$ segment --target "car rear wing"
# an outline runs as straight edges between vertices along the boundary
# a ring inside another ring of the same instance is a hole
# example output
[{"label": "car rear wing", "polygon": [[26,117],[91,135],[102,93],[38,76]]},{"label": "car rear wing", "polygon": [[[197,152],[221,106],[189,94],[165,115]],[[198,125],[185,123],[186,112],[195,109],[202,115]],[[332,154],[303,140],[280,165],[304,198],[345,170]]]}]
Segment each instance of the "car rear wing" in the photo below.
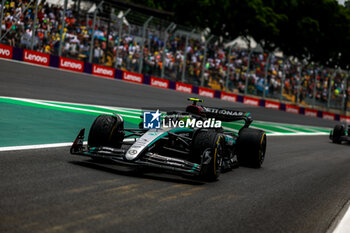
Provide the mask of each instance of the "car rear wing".
[{"label": "car rear wing", "polygon": [[243,120],[245,121],[245,126],[244,124],[243,128],[247,128],[252,122],[251,114],[247,112],[238,111],[230,109],[217,108],[213,107],[199,106],[198,107],[197,102],[204,102],[201,99],[189,98],[188,101],[193,101],[192,105],[187,106],[186,111],[186,112],[201,116],[201,117],[210,118],[214,118],[215,120],[219,120],[225,122],[229,122]]},{"label": "car rear wing", "polygon": [[210,118],[214,118],[221,121],[226,122],[244,120],[246,125],[248,126],[250,125],[252,121],[251,114],[247,112],[239,111],[228,109],[209,107],[201,106],[203,109],[202,114],[206,116],[204,117]]}]

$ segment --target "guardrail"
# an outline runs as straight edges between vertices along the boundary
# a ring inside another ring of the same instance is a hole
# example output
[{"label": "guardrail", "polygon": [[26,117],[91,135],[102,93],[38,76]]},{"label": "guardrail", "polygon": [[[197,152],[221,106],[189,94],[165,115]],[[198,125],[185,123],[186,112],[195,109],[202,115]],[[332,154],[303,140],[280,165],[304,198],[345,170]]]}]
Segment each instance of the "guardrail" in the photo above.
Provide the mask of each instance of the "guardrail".
[{"label": "guardrail", "polygon": [[335,120],[350,123],[350,116],[308,108],[290,104],[241,95],[226,92],[192,85],[142,74],[126,71],[80,61],[57,56],[34,51],[0,44],[0,57],[49,67],[54,67],[60,69],[67,70],[75,72],[86,73],[107,78],[118,79],[129,82],[148,85],[159,88],[170,89],[184,93],[195,94],[202,96],[213,98],[217,98],[225,101],[236,102],[241,102],[250,105],[263,107],[311,117],[317,117],[329,120]]}]

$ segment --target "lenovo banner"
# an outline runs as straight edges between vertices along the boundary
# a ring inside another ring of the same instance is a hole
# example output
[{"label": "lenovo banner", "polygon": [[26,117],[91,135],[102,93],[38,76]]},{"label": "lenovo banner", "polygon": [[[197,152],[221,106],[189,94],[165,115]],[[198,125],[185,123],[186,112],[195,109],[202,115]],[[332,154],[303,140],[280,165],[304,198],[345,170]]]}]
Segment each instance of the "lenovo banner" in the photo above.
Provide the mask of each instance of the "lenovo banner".
[{"label": "lenovo banner", "polygon": [[154,87],[156,87],[168,89],[169,87],[169,80],[159,78],[151,77],[151,80],[150,85]]},{"label": "lenovo banner", "polygon": [[83,72],[84,64],[84,62],[71,59],[67,59],[67,58],[60,57],[59,68],[67,70],[79,72]]},{"label": "lenovo banner", "polygon": [[176,82],[176,86],[175,90],[181,92],[188,93],[192,93],[192,85],[188,84],[185,84],[180,82]]},{"label": "lenovo banner", "polygon": [[49,66],[50,55],[48,54],[43,53],[24,49],[23,53],[23,61],[39,65],[48,66]]},{"label": "lenovo banner", "polygon": [[266,100],[265,102],[265,106],[266,108],[275,109],[279,110],[280,108],[280,103],[278,102],[270,101]]},{"label": "lenovo banner", "polygon": [[233,102],[237,102],[237,95],[224,92],[221,92],[221,98],[220,96],[221,100],[223,100]]},{"label": "lenovo banner", "polygon": [[207,88],[199,87],[198,92],[199,95],[202,96],[213,98],[214,98],[215,92],[216,91]]},{"label": "lenovo banner", "polygon": [[326,112],[323,112],[322,117],[324,119],[331,120],[335,120],[335,114]]},{"label": "lenovo banner", "polygon": [[345,123],[350,124],[350,116],[340,116],[340,121]]},{"label": "lenovo banner", "polygon": [[126,81],[131,82],[138,83],[142,84],[143,82],[143,75],[141,74],[125,71],[123,71],[123,80]]},{"label": "lenovo banner", "polygon": [[13,55],[13,48],[10,46],[0,44],[0,57],[3,58],[12,59]]},{"label": "lenovo banner", "polygon": [[317,117],[318,110],[317,112],[317,110],[309,109],[306,108],[304,111],[304,115],[307,116],[313,117]]},{"label": "lenovo banner", "polygon": [[94,75],[101,76],[109,78],[114,78],[115,74],[115,69],[113,68],[97,65],[94,64],[93,67],[92,74]]},{"label": "lenovo banner", "polygon": [[299,110],[300,110],[298,106],[292,105],[288,105],[287,103],[285,111],[290,113],[299,114]]},{"label": "lenovo banner", "polygon": [[259,99],[255,98],[247,97],[245,96],[243,100],[243,103],[246,104],[255,106],[259,106]]}]

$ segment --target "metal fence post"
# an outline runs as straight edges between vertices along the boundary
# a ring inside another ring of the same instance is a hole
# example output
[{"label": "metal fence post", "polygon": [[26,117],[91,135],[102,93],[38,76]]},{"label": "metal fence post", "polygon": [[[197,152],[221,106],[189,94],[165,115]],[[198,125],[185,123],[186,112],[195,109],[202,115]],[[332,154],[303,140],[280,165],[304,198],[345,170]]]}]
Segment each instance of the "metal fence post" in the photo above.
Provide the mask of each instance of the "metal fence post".
[{"label": "metal fence post", "polygon": [[139,64],[139,73],[142,73],[143,63],[144,49],[144,45],[146,30],[150,21],[154,18],[153,17],[152,15],[151,17],[149,17],[145,23],[144,23],[142,31],[142,37],[140,49],[141,49],[140,53]]},{"label": "metal fence post", "polygon": [[32,31],[31,46],[31,50],[33,50],[34,44],[34,40],[36,29],[35,29],[37,18],[38,4],[38,0],[36,0],[35,3],[34,19],[32,26]]},{"label": "metal fence post", "polygon": [[285,84],[285,79],[286,73],[285,75],[286,65],[286,60],[284,57],[283,62],[282,73],[281,86],[280,101],[281,103],[283,99],[284,86]]},{"label": "metal fence post", "polygon": [[270,52],[267,59],[265,66],[265,73],[263,85],[263,99],[265,99],[266,95],[266,81],[268,74],[269,63],[272,55],[272,53]]},{"label": "metal fence post", "polygon": [[0,24],[0,39],[2,35],[2,26],[3,16],[3,12],[5,0],[2,0],[1,5],[1,9]]},{"label": "metal fence post", "polygon": [[116,54],[115,68],[118,68],[118,64],[119,50],[120,43],[122,35],[122,31],[123,21],[124,19],[130,11],[131,9],[129,8],[123,15],[123,16],[119,18],[119,25],[118,38]]},{"label": "metal fence post", "polygon": [[343,95],[341,108],[344,108],[342,109],[344,112],[344,116],[346,113],[346,103],[347,105],[346,100],[347,90],[347,86],[349,75],[348,73],[348,76],[343,80],[344,84],[343,87],[344,85]]},{"label": "metal fence post", "polygon": [[245,90],[244,94],[247,95],[248,91],[248,82],[250,78],[250,66],[251,58],[252,54],[256,51],[257,47],[253,48],[249,53],[248,58],[247,76],[245,82]]},{"label": "metal fence post", "polygon": [[185,82],[185,75],[187,63],[186,60],[187,62],[187,51],[189,36],[189,34],[191,34],[196,30],[194,29],[189,33],[187,33],[185,43],[184,53],[183,64],[182,74],[181,78],[181,82]]},{"label": "metal fence post", "polygon": [[165,33],[165,37],[164,44],[162,50],[162,65],[161,74],[161,78],[164,78],[164,73],[165,65],[164,67],[165,59],[165,53],[166,45],[168,40],[169,34],[168,36],[169,30],[174,30],[176,26],[176,24],[172,23],[166,28]]},{"label": "metal fence post", "polygon": [[331,92],[333,77],[335,77],[337,73],[337,70],[335,70],[333,75],[330,76],[329,84],[328,89],[328,93],[327,98],[328,96],[327,103],[327,109],[331,108],[330,107],[331,101],[331,94],[332,94]]},{"label": "metal fence post", "polygon": [[300,64],[299,71],[299,75],[297,83],[297,91],[296,102],[298,105],[300,98],[300,87],[302,72],[302,65],[300,62],[299,66]]},{"label": "metal fence post", "polygon": [[99,8],[103,5],[103,1],[101,1],[96,8],[94,12],[93,19],[92,32],[91,36],[90,49],[89,59],[89,63],[92,63],[93,54],[94,50],[94,36],[95,32],[96,18],[97,12]]},{"label": "metal fence post", "polygon": [[317,83],[318,69],[315,69],[314,73],[315,72],[314,82],[313,95],[312,108],[314,109],[316,102],[316,93]]},{"label": "metal fence post", "polygon": [[64,9],[62,17],[61,23],[60,38],[59,51],[58,55],[61,56],[62,54],[62,46],[64,42],[63,39],[63,33],[65,26],[65,17],[67,8],[67,4],[68,0],[65,0],[64,3]]},{"label": "metal fence post", "polygon": [[203,86],[204,84],[204,77],[205,65],[206,59],[207,49],[208,43],[215,37],[212,35],[210,35],[208,39],[205,41],[203,58],[202,65],[201,81],[201,85],[199,86]]},{"label": "metal fence post", "polygon": [[236,43],[234,43],[234,44],[230,46],[228,54],[228,60],[227,71],[226,75],[225,88],[226,93],[228,90],[228,83],[231,72],[230,73],[231,58],[232,48],[236,46]]}]

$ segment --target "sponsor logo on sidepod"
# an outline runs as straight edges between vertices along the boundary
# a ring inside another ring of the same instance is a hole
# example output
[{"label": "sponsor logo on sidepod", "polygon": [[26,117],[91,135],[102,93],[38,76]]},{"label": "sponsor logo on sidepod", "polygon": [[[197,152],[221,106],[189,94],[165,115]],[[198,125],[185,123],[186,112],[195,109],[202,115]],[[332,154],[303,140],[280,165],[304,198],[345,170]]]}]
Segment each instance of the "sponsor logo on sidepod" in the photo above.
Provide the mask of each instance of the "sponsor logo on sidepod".
[{"label": "sponsor logo on sidepod", "polygon": [[31,54],[29,54],[26,50],[25,52],[25,60],[33,61],[34,62],[46,64],[48,63],[48,59],[45,57],[39,55]]},{"label": "sponsor logo on sidepod", "polygon": [[134,82],[142,83],[142,79],[141,77],[130,74],[126,74],[124,78],[126,80]]},{"label": "sponsor logo on sidepod", "polygon": [[103,68],[95,66],[93,67],[93,71],[95,74],[99,74],[109,76],[113,76],[113,71],[108,69]]}]

